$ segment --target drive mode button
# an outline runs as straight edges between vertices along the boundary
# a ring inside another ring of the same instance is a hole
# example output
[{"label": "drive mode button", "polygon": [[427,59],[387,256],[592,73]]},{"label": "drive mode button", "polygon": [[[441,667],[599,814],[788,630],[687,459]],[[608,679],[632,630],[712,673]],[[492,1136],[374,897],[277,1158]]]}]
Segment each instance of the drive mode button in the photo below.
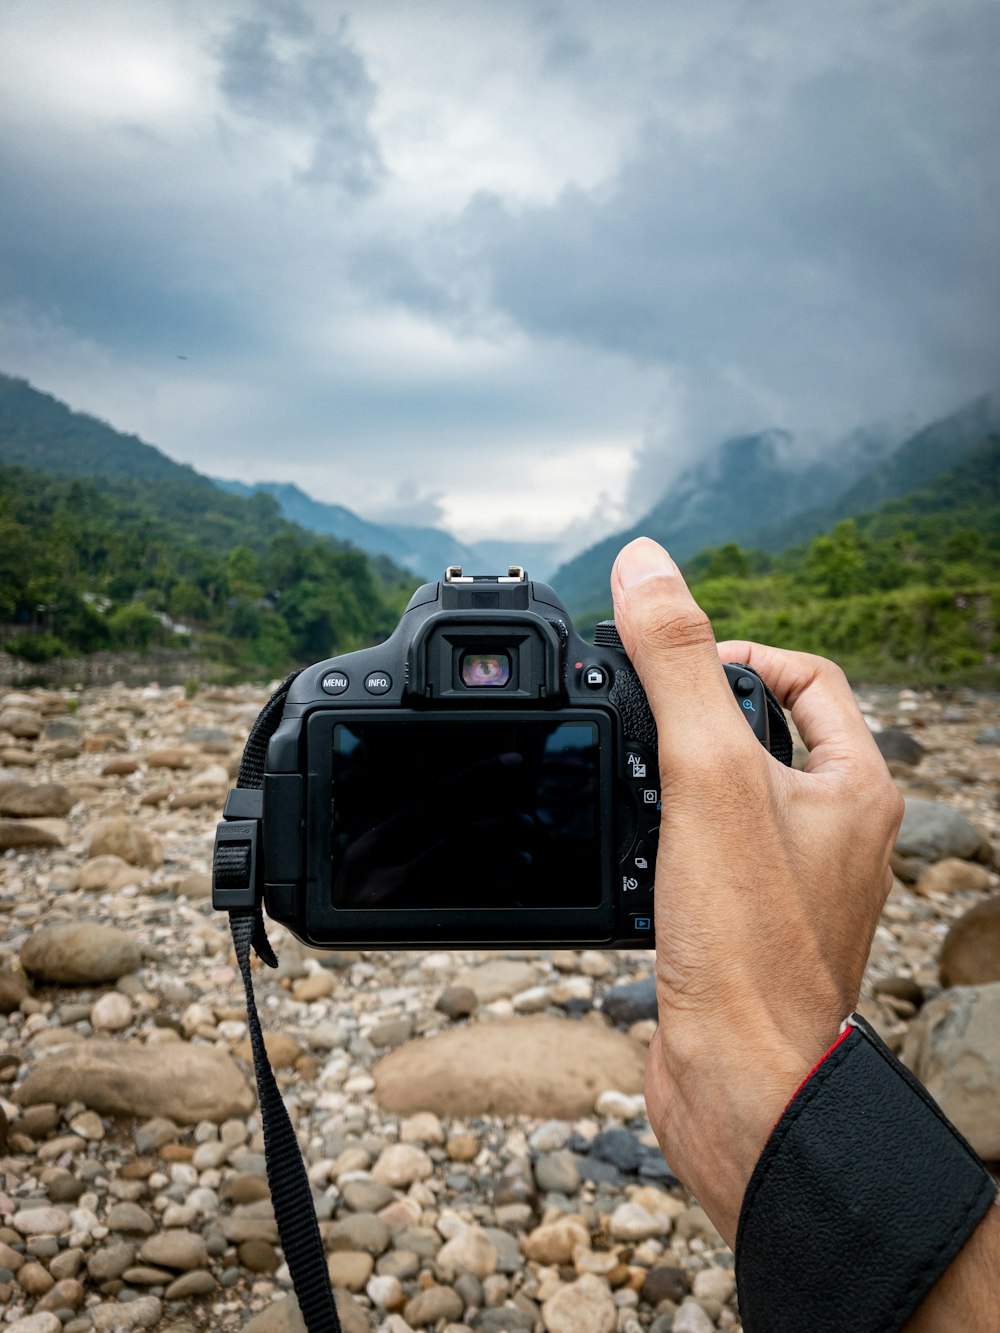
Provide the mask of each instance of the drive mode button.
[{"label": "drive mode button", "polygon": [[391,677],[386,673],[377,671],[369,673],[365,680],[364,684],[365,690],[371,694],[378,695],[382,695],[386,693],[391,689],[392,683]]},{"label": "drive mode button", "polygon": [[325,675],[320,683],[324,692],[333,695],[340,695],[349,688],[349,678],[343,671],[332,671]]}]

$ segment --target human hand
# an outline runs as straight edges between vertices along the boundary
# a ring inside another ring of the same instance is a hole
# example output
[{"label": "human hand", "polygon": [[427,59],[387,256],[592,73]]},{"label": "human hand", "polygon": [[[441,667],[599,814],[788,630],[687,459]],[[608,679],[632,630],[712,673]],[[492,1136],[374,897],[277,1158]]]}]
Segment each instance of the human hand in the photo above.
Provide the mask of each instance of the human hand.
[{"label": "human hand", "polygon": [[[657,720],[663,812],[655,881],[656,978],[660,1021],[647,1060],[646,1095],[649,1119],[670,1166],[699,1200],[727,1242],[733,1246],[745,1187],[776,1121],[798,1088],[837,1037],[841,1023],[855,1006],[872,939],[893,879],[888,864],[904,806],[840,668],[823,658],[744,642],[716,643],[709,623],[665,550],[642,537],[620,552],[611,576],[616,626]],[[769,756],[747,727],[721,668],[721,661],[744,662],[755,669],[789,710],[810,755],[804,771],[789,770]]]}]

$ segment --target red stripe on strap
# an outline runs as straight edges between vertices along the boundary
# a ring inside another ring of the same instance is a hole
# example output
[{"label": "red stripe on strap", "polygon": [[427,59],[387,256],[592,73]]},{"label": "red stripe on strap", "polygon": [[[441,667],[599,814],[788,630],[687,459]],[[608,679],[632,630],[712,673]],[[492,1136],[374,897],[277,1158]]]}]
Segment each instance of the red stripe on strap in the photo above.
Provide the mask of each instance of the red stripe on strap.
[{"label": "red stripe on strap", "polygon": [[[782,1117],[808,1083],[825,1062],[853,1030],[848,1024],[833,1043],[809,1072],[799,1085],[782,1112]],[[780,1116],[779,1121],[775,1123],[774,1129],[780,1121]]]}]

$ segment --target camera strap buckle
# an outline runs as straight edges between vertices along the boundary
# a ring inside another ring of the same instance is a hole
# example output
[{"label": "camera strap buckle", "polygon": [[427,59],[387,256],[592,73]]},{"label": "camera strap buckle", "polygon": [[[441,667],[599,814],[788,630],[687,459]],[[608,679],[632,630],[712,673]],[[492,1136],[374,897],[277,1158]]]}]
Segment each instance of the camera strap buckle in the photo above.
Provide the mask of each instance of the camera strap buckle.
[{"label": "camera strap buckle", "polygon": [[231,791],[223,819],[217,826],[213,860],[212,892],[213,906],[216,910],[229,911],[244,909],[259,910],[262,898],[263,866],[260,851],[261,822],[259,818],[236,818],[230,813],[231,797],[236,796],[252,796],[258,798],[256,804],[261,806],[260,791],[236,791]]}]

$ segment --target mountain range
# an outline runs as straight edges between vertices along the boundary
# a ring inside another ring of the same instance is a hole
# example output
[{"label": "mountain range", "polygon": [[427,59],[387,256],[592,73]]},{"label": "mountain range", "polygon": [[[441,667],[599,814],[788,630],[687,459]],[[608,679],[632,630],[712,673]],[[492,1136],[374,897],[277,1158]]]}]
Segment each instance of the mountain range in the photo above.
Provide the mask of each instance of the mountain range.
[{"label": "mountain range", "polygon": [[617,551],[630,539],[643,534],[659,541],[682,563],[704,548],[732,542],[774,553],[830,528],[838,519],[878,508],[883,503],[916,490],[960,462],[980,441],[1000,428],[1000,393],[983,396],[922,429],[902,437],[891,429],[859,429],[820,456],[804,462],[796,456],[794,436],[775,429],[725,441],[715,453],[687,468],[664,496],[639,521],[589,547],[556,570],[552,580],[572,613],[582,615],[609,604],[608,575]]},{"label": "mountain range", "polygon": [[555,552],[559,549],[557,542],[517,542],[483,541],[472,545],[463,543],[447,532],[436,528],[413,525],[379,524],[363,518],[346,507],[315,500],[293,483],[266,482],[250,485],[232,480],[214,479],[222,489],[247,497],[262,492],[274,498],[284,516],[300,525],[349,543],[371,555],[387,555],[394,563],[427,580],[438,579],[448,566],[459,564],[469,573],[503,573],[512,562],[524,565],[532,576],[545,580],[552,573]]},{"label": "mountain range", "polygon": [[706,548],[731,542],[774,553],[828,529],[840,518],[875,509],[885,502],[914,491],[960,462],[978,442],[1000,429],[1000,393],[987,394],[909,435],[888,427],[858,429],[818,456],[803,457],[793,434],[774,429],[726,440],[713,452],[689,466],[646,514],[633,524],[591,546],[552,572],[557,542],[462,542],[438,528],[375,523],[342,506],[317,501],[292,483],[253,483],[210,479],[139,439],[68,407],[22,380],[0,374],[0,461],[64,475],[122,477],[216,487],[232,495],[269,497],[284,519],[375,556],[387,557],[394,565],[422,579],[438,578],[446,566],[457,563],[474,572],[498,572],[511,563],[524,564],[533,576],[551,581],[573,614],[584,618],[609,603],[607,578],[616,552],[631,538],[644,533],[662,542],[681,563]]}]

